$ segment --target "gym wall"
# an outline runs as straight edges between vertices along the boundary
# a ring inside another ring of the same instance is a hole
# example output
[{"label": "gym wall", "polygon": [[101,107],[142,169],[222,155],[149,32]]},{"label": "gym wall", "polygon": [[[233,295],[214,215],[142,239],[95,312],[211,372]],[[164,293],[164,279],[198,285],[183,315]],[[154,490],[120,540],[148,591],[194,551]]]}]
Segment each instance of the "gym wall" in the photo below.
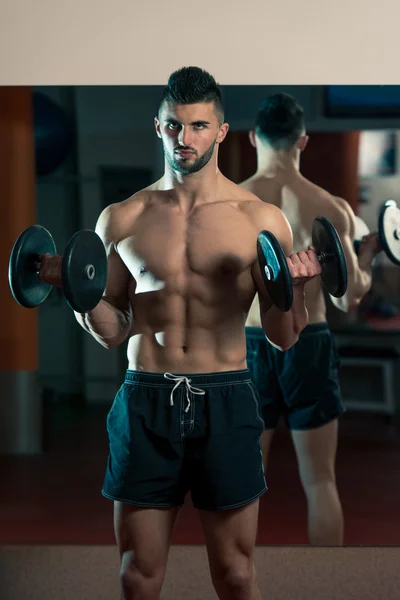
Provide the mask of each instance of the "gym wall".
[{"label": "gym wall", "polygon": [[[37,179],[37,191],[38,221],[53,232],[57,244],[61,250],[75,231],[80,228],[94,228],[98,215],[104,207],[104,198],[100,176],[100,168],[106,166],[148,167],[154,180],[162,175],[163,167],[162,146],[154,131],[153,119],[162,86],[83,86],[74,88],[58,87],[34,88],[50,97],[76,119],[76,151],[54,173]],[[124,350],[108,352],[95,342],[76,325],[72,313],[66,307],[59,294],[55,292],[40,309],[39,329],[40,357],[39,373],[42,386],[61,395],[83,392],[88,401],[111,403],[113,395],[121,382],[121,368],[124,364]],[[328,119],[324,116],[324,95],[322,86],[223,86],[227,118],[231,131],[245,131],[253,125],[255,112],[263,98],[278,89],[295,95],[304,107],[309,131],[337,132],[367,129],[400,128],[400,120]]]}]

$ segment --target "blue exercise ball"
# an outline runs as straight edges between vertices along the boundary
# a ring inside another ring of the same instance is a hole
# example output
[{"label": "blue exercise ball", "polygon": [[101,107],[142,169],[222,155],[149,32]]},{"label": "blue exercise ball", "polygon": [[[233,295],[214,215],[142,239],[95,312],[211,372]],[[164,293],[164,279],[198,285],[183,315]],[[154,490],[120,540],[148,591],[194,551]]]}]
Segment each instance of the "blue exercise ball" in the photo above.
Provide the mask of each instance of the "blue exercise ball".
[{"label": "blue exercise ball", "polygon": [[73,141],[73,131],[70,121],[62,108],[41,92],[34,92],[33,99],[34,134],[35,152],[35,158],[36,174],[40,176],[49,174],[59,167],[67,157],[72,149]]}]

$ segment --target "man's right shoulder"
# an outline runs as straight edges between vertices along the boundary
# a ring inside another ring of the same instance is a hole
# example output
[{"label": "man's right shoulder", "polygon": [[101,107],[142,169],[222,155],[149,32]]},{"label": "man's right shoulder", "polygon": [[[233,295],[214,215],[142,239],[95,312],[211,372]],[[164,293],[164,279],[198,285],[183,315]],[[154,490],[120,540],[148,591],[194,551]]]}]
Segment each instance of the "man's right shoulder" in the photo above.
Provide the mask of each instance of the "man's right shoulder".
[{"label": "man's right shoulder", "polygon": [[130,197],[122,201],[110,204],[102,211],[97,221],[96,230],[104,240],[109,240],[115,243],[124,237],[127,229],[131,229],[136,220],[142,213],[146,206],[150,202],[151,193],[145,190],[136,193]]}]

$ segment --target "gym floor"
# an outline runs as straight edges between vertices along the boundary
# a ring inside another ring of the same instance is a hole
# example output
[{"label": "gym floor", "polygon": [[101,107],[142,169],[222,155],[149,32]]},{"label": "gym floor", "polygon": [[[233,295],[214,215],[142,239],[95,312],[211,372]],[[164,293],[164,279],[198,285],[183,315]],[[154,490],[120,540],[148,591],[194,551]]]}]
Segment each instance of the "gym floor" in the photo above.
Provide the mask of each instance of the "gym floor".
[{"label": "gym floor", "polygon": [[[114,543],[112,524],[112,503],[100,495],[107,455],[107,438],[105,428],[106,407],[81,409],[67,405],[53,405],[48,409],[46,432],[46,451],[43,455],[28,457],[0,457],[2,488],[0,507],[0,544],[106,545]],[[400,445],[399,426],[379,415],[347,413],[341,421],[339,448],[337,460],[337,478],[346,520],[345,545],[362,545],[383,546],[400,545],[400,529],[398,517],[398,508],[400,504]],[[306,504],[298,477],[295,457],[287,431],[282,427],[276,433],[272,448],[268,479],[269,490],[261,499],[258,545],[291,545],[306,544]],[[204,541],[198,516],[191,506],[189,496],[178,521],[174,536],[174,544],[202,545]]]}]

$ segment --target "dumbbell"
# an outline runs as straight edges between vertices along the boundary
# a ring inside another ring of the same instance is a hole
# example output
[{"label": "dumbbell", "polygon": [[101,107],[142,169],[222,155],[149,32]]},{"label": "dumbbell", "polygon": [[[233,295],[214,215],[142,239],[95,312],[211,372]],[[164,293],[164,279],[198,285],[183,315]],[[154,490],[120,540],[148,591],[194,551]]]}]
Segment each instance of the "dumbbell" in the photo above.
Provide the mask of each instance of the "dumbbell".
[{"label": "dumbbell", "polygon": [[[68,304],[72,310],[82,313],[90,311],[100,302],[107,282],[108,266],[106,251],[102,240],[94,231],[86,229],[76,232],[69,241],[62,257],[61,274],[62,290]],[[34,308],[43,303],[49,295],[53,286],[39,280],[40,262],[40,255],[47,254],[56,255],[56,246],[52,236],[47,229],[39,225],[32,225],[21,233],[14,244],[10,256],[8,273],[9,283],[13,297],[20,305],[26,308]]]},{"label": "dumbbell", "polygon": [[[320,216],[314,220],[312,230],[312,243],[321,266],[321,278],[327,292],[334,297],[343,297],[347,290],[347,267],[343,247],[335,227],[326,217]],[[281,246],[276,238],[271,232],[265,230],[259,233],[257,240],[257,249],[258,259],[265,286],[273,304],[283,312],[289,311],[293,303],[293,285],[286,257]]]},{"label": "dumbbell", "polygon": [[[391,262],[398,266],[400,265],[400,210],[394,200],[389,200],[384,202],[379,211],[377,232],[379,236],[379,240],[382,250],[387,256]],[[356,217],[356,229],[354,243],[354,248],[357,255],[361,244],[363,236],[368,235],[370,231],[367,225],[360,217]]]}]

